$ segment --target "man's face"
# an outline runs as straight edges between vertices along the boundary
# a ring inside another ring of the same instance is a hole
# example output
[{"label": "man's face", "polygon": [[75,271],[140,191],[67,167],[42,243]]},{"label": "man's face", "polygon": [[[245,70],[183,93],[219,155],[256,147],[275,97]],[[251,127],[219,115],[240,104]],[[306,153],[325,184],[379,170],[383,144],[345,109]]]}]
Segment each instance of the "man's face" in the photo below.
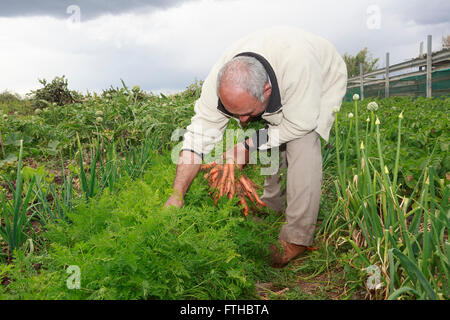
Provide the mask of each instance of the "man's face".
[{"label": "man's face", "polygon": [[240,122],[245,125],[248,124],[251,119],[257,117],[264,112],[268,104],[271,92],[271,86],[267,83],[264,90],[264,102],[262,102],[258,99],[255,98],[245,91],[241,89],[234,87],[224,85],[220,87],[219,92],[220,98],[225,108],[237,118],[239,118]]}]

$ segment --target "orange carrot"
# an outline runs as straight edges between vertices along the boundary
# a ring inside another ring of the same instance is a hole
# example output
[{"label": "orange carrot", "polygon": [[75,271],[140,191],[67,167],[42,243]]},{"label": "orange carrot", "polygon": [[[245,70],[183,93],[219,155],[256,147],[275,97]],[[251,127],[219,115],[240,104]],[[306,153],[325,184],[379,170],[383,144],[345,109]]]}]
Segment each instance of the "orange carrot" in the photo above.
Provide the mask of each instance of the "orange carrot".
[{"label": "orange carrot", "polygon": [[233,162],[231,165],[230,163],[230,175],[231,185],[234,185],[235,183],[235,167]]},{"label": "orange carrot", "polygon": [[249,211],[247,203],[246,204],[245,200],[243,196],[240,196],[240,203],[243,205],[244,209],[243,211],[245,216],[248,216],[248,211]]},{"label": "orange carrot", "polygon": [[215,172],[219,172],[219,167],[215,166],[217,167],[212,168],[209,173],[212,174],[217,173]]},{"label": "orange carrot", "polygon": [[225,188],[225,184],[229,168],[229,166],[225,165],[224,166],[223,174],[219,183],[219,188],[220,196],[223,196],[224,194]]},{"label": "orange carrot", "polygon": [[[253,186],[251,186],[252,181],[249,178],[242,175],[240,178],[240,180],[244,187],[254,196],[257,203],[262,206],[267,206],[259,197],[259,196]],[[247,180],[248,179],[248,182]]]},{"label": "orange carrot", "polygon": [[219,172],[215,172],[212,174],[210,174],[210,182],[214,180],[219,176]]},{"label": "orange carrot", "polygon": [[255,201],[251,193],[247,191],[245,191],[245,195],[253,202],[255,202]]},{"label": "orange carrot", "polygon": [[218,182],[219,184],[219,180],[218,178],[214,180],[213,179],[211,186],[209,186],[213,189],[217,188]]},{"label": "orange carrot", "polygon": [[216,193],[214,197],[214,205],[216,206],[220,197],[219,198],[219,193]]},{"label": "orange carrot", "polygon": [[225,195],[229,194],[231,187],[231,179],[227,179],[227,181],[226,186],[224,192]]},{"label": "orange carrot", "polygon": [[228,196],[228,199],[230,199],[234,197],[235,191],[235,187],[234,183],[232,183],[230,188],[230,192]]},{"label": "orange carrot", "polygon": [[246,180],[244,175],[241,175],[239,179],[239,180],[241,183],[244,189],[249,191],[250,192],[252,191],[251,188]]},{"label": "orange carrot", "polygon": [[206,170],[211,168],[216,165],[216,162],[214,162],[210,163],[201,165],[200,170]]},{"label": "orange carrot", "polygon": [[267,205],[266,203],[262,201],[256,192],[255,190],[254,193],[255,194],[253,194],[257,203],[262,206],[266,207]]},{"label": "orange carrot", "polygon": [[225,165],[223,167],[223,173],[221,181],[221,184],[225,183],[227,175],[229,170],[229,166]]}]

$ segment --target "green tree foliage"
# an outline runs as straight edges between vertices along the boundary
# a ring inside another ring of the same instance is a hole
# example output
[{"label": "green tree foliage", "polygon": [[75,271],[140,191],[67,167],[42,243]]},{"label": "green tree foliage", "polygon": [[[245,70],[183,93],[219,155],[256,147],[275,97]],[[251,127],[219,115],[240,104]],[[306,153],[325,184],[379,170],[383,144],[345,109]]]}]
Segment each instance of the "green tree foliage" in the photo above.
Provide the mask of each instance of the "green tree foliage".
[{"label": "green tree foliage", "polygon": [[373,58],[372,56],[366,47],[360,51],[355,56],[345,53],[343,57],[346,64],[349,78],[360,75],[360,63],[363,63],[363,72],[366,73],[370,72],[374,70],[378,67],[377,64],[380,58]]}]

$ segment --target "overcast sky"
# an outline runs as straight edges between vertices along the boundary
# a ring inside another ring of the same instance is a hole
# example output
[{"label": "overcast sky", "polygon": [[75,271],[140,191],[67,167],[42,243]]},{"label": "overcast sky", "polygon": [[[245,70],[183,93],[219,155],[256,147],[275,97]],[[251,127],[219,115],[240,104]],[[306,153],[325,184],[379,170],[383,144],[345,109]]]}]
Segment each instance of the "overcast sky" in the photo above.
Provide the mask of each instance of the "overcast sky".
[{"label": "overcast sky", "polygon": [[433,50],[441,50],[441,37],[450,33],[450,0],[381,0],[377,1],[355,0],[317,0],[313,1],[293,0],[264,1],[258,0],[161,0],[141,1],[99,0],[95,1],[79,0],[27,0],[9,1],[1,0],[0,5],[0,91],[9,90],[23,94],[39,87],[38,78],[50,80],[57,76],[65,75],[69,80],[69,87],[84,93],[88,90],[100,92],[112,86],[121,86],[120,78],[129,86],[138,85],[146,91],[159,92],[172,92],[183,90],[197,79],[204,79],[210,68],[226,47],[246,34],[265,27],[280,25],[295,26],[317,34],[331,41],[341,54],[348,53],[353,55],[366,46],[375,58],[380,57],[379,67],[385,66],[385,52],[390,51],[391,64],[418,56],[420,42],[424,41],[426,51],[426,35],[433,35]]}]

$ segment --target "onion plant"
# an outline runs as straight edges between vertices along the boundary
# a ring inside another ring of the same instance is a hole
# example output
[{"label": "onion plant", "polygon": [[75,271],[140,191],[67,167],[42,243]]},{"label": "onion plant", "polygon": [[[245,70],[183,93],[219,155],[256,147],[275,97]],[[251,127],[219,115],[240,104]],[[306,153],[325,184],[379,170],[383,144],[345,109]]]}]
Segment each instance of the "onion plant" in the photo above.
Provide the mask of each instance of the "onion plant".
[{"label": "onion plant", "polygon": [[[360,138],[358,130],[358,101],[354,100],[354,119],[350,119],[350,129],[345,137],[340,134],[338,117],[336,113],[335,123],[337,178],[335,182],[338,198],[335,208],[325,219],[320,230],[338,246],[347,243],[353,247],[355,260],[360,261],[358,266],[362,270],[375,266],[379,269],[380,284],[376,288],[366,283],[369,294],[375,298],[396,299],[446,299],[450,298],[449,285],[449,266],[450,246],[446,239],[449,223],[448,201],[450,194],[450,187],[436,183],[437,178],[434,168],[427,163],[424,167],[420,180],[411,195],[401,194],[398,179],[402,131],[403,111],[398,116],[397,140],[395,156],[395,164],[393,170],[386,165],[384,149],[380,129],[382,122],[374,113],[378,107],[370,109],[371,117],[367,123],[364,138]],[[353,120],[355,124],[354,147],[356,151],[357,169],[353,168],[353,176],[347,176],[347,167],[348,147],[353,139],[351,128]],[[344,146],[344,163],[341,162],[341,146]]]},{"label": "onion plant", "polygon": [[34,175],[26,192],[25,197],[23,197],[24,190],[23,185],[23,181],[21,172],[22,164],[23,142],[21,139],[20,146],[17,176],[15,186],[8,182],[9,187],[13,192],[13,199],[9,201],[3,193],[1,195],[2,197],[0,205],[0,235],[7,244],[10,255],[17,248],[18,248],[26,241],[28,237],[26,232],[28,228],[32,229],[30,222],[32,216],[27,215],[32,195],[32,188],[35,182],[35,175]]}]

